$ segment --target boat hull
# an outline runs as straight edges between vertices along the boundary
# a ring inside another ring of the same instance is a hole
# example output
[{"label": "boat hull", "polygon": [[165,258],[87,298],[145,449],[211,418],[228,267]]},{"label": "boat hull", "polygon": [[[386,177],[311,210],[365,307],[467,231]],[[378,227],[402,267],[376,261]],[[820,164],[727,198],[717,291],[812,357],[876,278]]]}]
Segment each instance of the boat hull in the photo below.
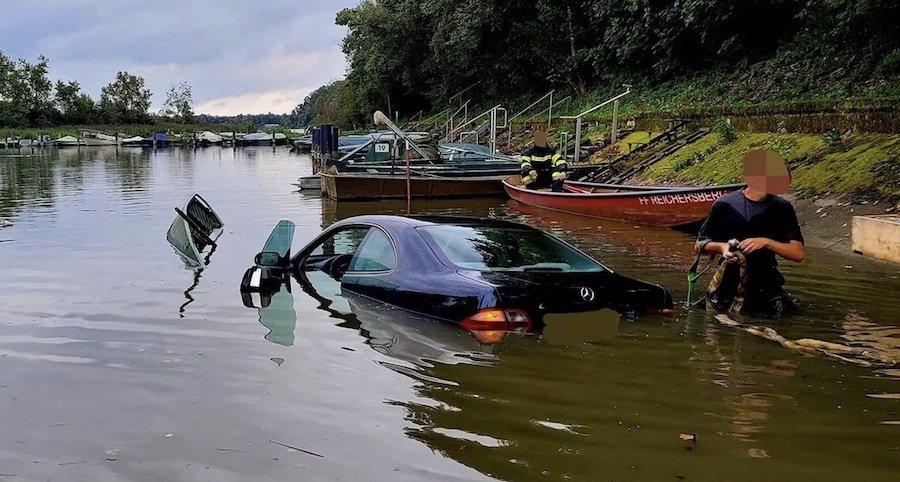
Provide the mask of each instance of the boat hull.
[{"label": "boat hull", "polygon": [[81,140],[83,141],[83,145],[91,147],[106,146],[114,146],[118,144],[114,141],[103,139],[89,138],[85,138]]},{"label": "boat hull", "polygon": [[[585,193],[534,191],[523,188],[517,176],[502,182],[507,193],[514,201],[546,209],[594,218],[615,220],[638,224],[666,227],[673,227],[687,225],[701,221],[707,216],[714,201],[723,195],[741,188],[740,184],[694,188],[682,188],[637,190],[632,186],[626,186],[620,191],[606,187],[603,192]],[[579,187],[585,187],[585,183],[578,183]]]},{"label": "boat hull", "polygon": [[[322,188],[328,197],[338,200],[403,199],[407,198],[407,178],[403,176],[336,174],[322,174]],[[411,177],[410,182],[411,198],[453,198],[503,196],[503,176],[484,176],[459,178],[451,177]]]}]

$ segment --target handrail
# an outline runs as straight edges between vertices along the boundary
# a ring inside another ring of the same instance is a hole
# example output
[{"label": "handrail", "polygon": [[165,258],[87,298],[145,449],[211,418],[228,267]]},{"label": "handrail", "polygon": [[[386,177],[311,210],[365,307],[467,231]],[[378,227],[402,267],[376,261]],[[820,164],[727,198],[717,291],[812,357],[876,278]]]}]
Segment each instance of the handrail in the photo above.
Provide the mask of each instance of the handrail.
[{"label": "handrail", "polygon": [[477,81],[459,92],[451,97],[448,101],[448,104],[453,104],[453,100],[458,97],[460,97],[460,101],[461,101],[461,97],[464,93],[473,88],[481,83],[481,81]]},{"label": "handrail", "polygon": [[[453,127],[453,120],[461,111],[465,110],[465,116],[464,120],[466,120],[468,115],[468,106],[471,101],[471,98],[464,103],[452,114],[448,116],[447,120],[442,127],[449,133],[454,130]],[[452,109],[449,108],[444,111],[448,112]]]},{"label": "handrail", "polygon": [[555,90],[551,90],[550,92],[546,94],[536,101],[531,104],[527,107],[523,109],[519,112],[512,116],[510,116],[510,119],[514,119],[528,111],[540,103],[545,99],[551,96],[555,93]]},{"label": "handrail", "polygon": [[617,123],[619,100],[630,93],[631,88],[631,84],[622,84],[627,89],[622,93],[617,95],[575,116],[560,116],[561,119],[576,119],[574,163],[578,163],[580,159],[581,145],[582,121],[584,116],[593,112],[611,103],[613,104],[613,117],[611,135],[611,142],[615,144],[617,136]]},{"label": "handrail", "polygon": [[448,137],[456,133],[460,130],[478,120],[481,118],[491,114],[495,109],[501,108],[502,104],[499,104],[477,116],[458,126],[452,131],[448,133]]},{"label": "handrail", "polygon": [[[542,116],[550,111],[552,107],[549,107],[527,119],[523,122],[527,123],[530,122],[538,117]],[[558,101],[553,105],[554,107],[570,101],[572,100],[572,96],[568,96]]]},{"label": "handrail", "polygon": [[560,119],[575,119],[580,118],[622,98],[630,93],[631,86],[625,83],[626,87],[626,91],[616,96],[577,115],[573,116],[561,116]]}]

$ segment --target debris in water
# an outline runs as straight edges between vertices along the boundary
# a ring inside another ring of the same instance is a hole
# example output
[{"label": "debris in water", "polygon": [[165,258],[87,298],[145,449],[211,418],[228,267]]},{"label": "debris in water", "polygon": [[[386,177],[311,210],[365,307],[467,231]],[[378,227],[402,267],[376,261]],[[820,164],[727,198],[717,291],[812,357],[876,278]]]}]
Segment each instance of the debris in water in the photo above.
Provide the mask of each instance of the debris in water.
[{"label": "debris in water", "polygon": [[106,460],[109,461],[114,461],[118,460],[118,455],[120,451],[119,449],[110,449],[106,451]]},{"label": "debris in water", "polygon": [[174,434],[172,433],[167,433],[163,436],[166,438],[170,438],[173,437]]},{"label": "debris in water", "polygon": [[683,441],[696,443],[697,439],[696,434],[692,433],[691,434],[685,433],[679,434],[679,438]]},{"label": "debris in water", "polygon": [[282,366],[286,359],[278,357],[274,357],[272,358],[269,359],[278,365],[278,366]]},{"label": "debris in water", "polygon": [[752,448],[748,450],[748,455],[752,458],[769,458],[770,456],[765,450],[757,448]]},{"label": "debris in water", "polygon": [[285,447],[289,449],[305,453],[317,457],[324,458],[324,456],[313,452],[283,443],[276,441],[270,439],[269,442],[277,445]]},{"label": "debris in water", "polygon": [[809,355],[818,354],[842,361],[868,367],[876,365],[883,366],[892,366],[897,365],[898,361],[880,353],[846,345],[811,339],[789,340],[770,327],[757,325],[744,325],[732,319],[727,315],[719,314],[714,318],[721,324],[745,331],[780,344],[793,351]]}]

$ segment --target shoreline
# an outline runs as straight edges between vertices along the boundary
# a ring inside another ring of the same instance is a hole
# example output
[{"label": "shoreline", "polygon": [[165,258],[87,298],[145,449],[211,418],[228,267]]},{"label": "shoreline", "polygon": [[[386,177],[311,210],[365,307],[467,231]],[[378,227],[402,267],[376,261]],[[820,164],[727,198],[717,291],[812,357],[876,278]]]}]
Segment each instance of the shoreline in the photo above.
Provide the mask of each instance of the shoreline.
[{"label": "shoreline", "polygon": [[878,201],[870,201],[854,202],[850,200],[851,196],[846,194],[833,194],[808,198],[802,198],[793,192],[783,196],[794,206],[806,243],[808,247],[827,249],[836,253],[860,257],[871,261],[888,265],[894,265],[894,263],[854,253],[851,249],[852,242],[851,237],[853,216],[889,214],[897,211],[898,207],[889,203]]}]

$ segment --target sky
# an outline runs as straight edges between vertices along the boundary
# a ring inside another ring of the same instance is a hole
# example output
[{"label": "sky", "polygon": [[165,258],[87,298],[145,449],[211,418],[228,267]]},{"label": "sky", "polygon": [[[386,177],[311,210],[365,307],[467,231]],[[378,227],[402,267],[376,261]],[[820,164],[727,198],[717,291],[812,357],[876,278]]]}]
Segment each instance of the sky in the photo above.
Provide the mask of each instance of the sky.
[{"label": "sky", "polygon": [[192,85],[195,112],[216,115],[290,112],[311,90],[344,76],[347,64],[340,48],[346,28],[334,25],[335,15],[343,8],[355,6],[360,0],[179,0],[29,0],[2,2],[2,25],[0,29],[0,51],[11,58],[35,61],[40,54],[49,59],[51,80],[78,81],[83,90],[96,99],[102,87],[113,81],[118,70],[142,76],[153,93],[152,110],[158,110],[165,100],[166,90],[182,81]]}]

